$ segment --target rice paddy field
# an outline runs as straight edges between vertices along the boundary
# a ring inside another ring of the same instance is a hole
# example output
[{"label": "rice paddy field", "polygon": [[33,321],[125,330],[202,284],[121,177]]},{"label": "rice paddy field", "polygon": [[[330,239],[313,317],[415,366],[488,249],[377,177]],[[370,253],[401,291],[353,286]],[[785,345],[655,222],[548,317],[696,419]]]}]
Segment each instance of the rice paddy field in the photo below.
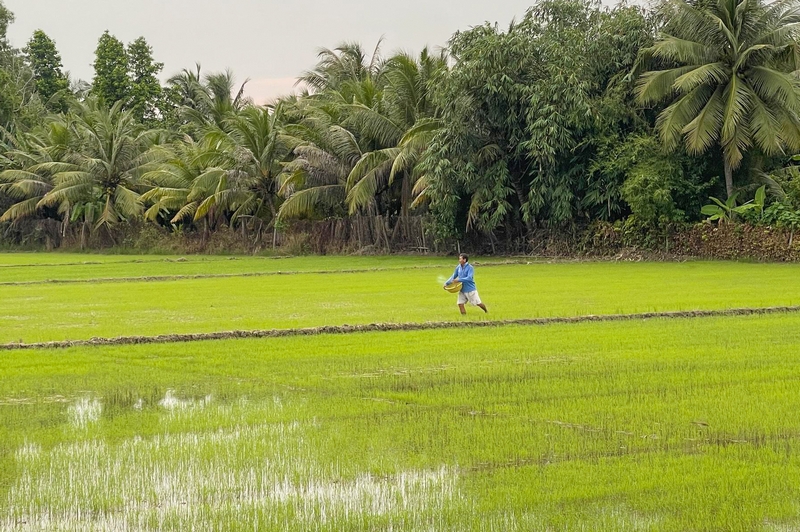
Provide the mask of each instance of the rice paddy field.
[{"label": "rice paddy field", "polygon": [[[717,262],[657,263],[550,263],[520,259],[474,258],[477,285],[490,313],[471,308],[462,319],[452,296],[440,288],[457,261],[439,257],[142,257],[48,254],[0,254],[0,531],[189,530],[461,531],[652,530],[800,530],[800,310],[800,265]],[[296,336],[103,346],[81,344],[65,348],[33,348],[34,342],[296,328]],[[505,324],[519,319],[762,308],[787,307],[764,314],[670,317],[525,325]],[[308,335],[298,328],[347,325],[409,324],[409,330]],[[442,322],[447,328],[413,329],[425,322]]]}]

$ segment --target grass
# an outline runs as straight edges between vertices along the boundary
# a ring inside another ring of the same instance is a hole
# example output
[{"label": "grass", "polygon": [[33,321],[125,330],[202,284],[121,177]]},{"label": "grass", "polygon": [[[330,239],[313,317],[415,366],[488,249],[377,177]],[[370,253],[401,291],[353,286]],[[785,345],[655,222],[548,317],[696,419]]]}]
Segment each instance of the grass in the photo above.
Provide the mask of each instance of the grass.
[{"label": "grass", "polygon": [[71,529],[125,526],[133,528],[352,529],[546,530],[551,529],[753,530],[800,526],[797,441],[799,316],[770,316],[509,328],[502,334],[487,330],[400,332],[361,335],[5,353],[0,379],[0,419],[4,427],[2,473],[7,488],[4,527],[11,529],[15,523],[70,523]]},{"label": "grass", "polygon": [[[91,337],[209,332],[236,329],[262,329],[387,322],[417,322],[459,319],[454,296],[443,292],[441,284],[451,272],[451,267],[416,269],[417,258],[393,261],[407,268],[355,273],[298,274],[154,281],[0,286],[0,343],[87,339]],[[466,319],[508,319],[555,316],[792,305],[800,303],[799,265],[693,262],[677,264],[621,263],[517,264],[475,268],[479,292],[491,311],[488,317],[473,309]],[[324,258],[298,263],[275,261],[265,263],[297,271],[302,265],[326,270],[342,267],[341,258]],[[379,262],[369,259],[347,263],[371,267]],[[149,274],[150,262],[139,265],[143,275]],[[171,271],[181,271],[183,264],[178,262]]]},{"label": "grass", "polygon": [[54,263],[46,262],[37,263],[29,254],[24,257],[0,254],[0,283],[17,283],[55,281],[66,281],[164,276],[221,275],[242,275],[300,271],[394,269],[420,267],[449,269],[454,259],[426,256],[347,257],[343,256],[322,257],[226,257],[208,256],[168,257],[146,256],[137,257],[123,256],[98,256],[104,262],[97,262],[95,256],[75,255],[64,256],[61,262]]},{"label": "grass", "polygon": [[[796,414],[800,409],[800,314],[437,330],[0,352],[0,531],[23,530],[703,530],[794,530],[800,528],[800,433]],[[441,269],[417,269],[418,258],[227,259],[106,263],[69,266],[59,265],[20,268],[16,279],[129,277],[130,268],[174,274],[190,264],[204,273],[248,273],[278,267],[290,270],[392,268],[385,271],[152,281],[0,286],[0,341],[58,339],[137,334],[457,318],[453,298],[439,287],[454,265],[444,259]],[[797,266],[701,262],[678,264],[624,263],[525,264],[477,267],[478,286],[492,313],[470,313],[467,320],[797,304]]]}]

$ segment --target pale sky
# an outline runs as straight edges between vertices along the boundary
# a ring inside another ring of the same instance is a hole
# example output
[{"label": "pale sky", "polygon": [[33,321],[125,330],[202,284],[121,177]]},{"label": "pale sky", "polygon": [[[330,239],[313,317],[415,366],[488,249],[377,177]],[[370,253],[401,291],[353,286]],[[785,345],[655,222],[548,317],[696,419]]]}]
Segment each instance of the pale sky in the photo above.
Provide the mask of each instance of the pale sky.
[{"label": "pale sky", "polygon": [[456,30],[465,30],[489,20],[505,28],[514,19],[521,19],[533,0],[428,0],[380,1],[340,0],[332,1],[285,0],[1,0],[16,16],[7,33],[12,45],[23,48],[35,29],[41,29],[55,41],[65,69],[75,78],[92,81],[94,53],[100,35],[107,30],[126,44],[143,35],[153,49],[155,60],[164,63],[162,81],[185,68],[194,69],[195,62],[201,64],[203,74],[231,68],[240,84],[248,77],[247,93],[258,103],[291,92],[297,76],[315,66],[319,47],[334,48],[343,41],[358,41],[370,54],[381,35],[385,38],[381,49],[384,56],[401,49],[416,54],[426,45],[433,49],[441,48]]}]

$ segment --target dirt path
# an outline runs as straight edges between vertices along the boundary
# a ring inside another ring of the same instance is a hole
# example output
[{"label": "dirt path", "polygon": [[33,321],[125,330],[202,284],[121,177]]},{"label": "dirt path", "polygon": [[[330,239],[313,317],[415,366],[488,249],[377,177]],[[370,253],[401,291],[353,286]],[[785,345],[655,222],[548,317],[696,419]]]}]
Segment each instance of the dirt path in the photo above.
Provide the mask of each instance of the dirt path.
[{"label": "dirt path", "polygon": [[35,343],[14,343],[0,344],[0,351],[27,349],[53,349],[74,347],[170,343],[249,338],[273,338],[280,337],[396,331],[411,331],[445,329],[499,327],[514,325],[541,325],[643,320],[648,319],[683,319],[713,317],[759,315],[800,312],[800,306],[784,306],[778,307],[744,308],[716,310],[676,311],[626,314],[598,315],[501,320],[493,321],[450,321],[411,323],[377,323],[358,325],[325,326],[304,328],[254,330],[239,330],[204,333],[159,335],[153,336],[125,336],[105,338],[96,337],[86,340],[58,341]]},{"label": "dirt path", "polygon": [[[91,278],[85,279],[50,279],[31,281],[20,281],[0,282],[0,286],[23,286],[47,284],[76,284],[99,283],[148,282],[219,278],[239,278],[268,276],[310,274],[308,275],[363,273],[393,271],[437,269],[442,269],[442,265],[422,265],[412,266],[385,267],[323,270],[299,270],[231,273],[170,275],[126,277]],[[483,267],[526,264],[521,261],[506,261],[500,262],[474,263]]]}]

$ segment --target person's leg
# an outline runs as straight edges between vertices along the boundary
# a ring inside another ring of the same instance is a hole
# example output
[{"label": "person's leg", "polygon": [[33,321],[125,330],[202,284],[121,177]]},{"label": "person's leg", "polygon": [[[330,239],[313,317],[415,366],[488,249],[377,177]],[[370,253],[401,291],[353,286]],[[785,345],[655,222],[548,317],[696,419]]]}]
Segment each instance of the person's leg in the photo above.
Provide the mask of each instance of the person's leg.
[{"label": "person's leg", "polygon": [[457,300],[457,304],[459,308],[461,314],[464,315],[466,314],[466,310],[465,306],[468,301],[468,297],[462,292],[459,292]]},{"label": "person's leg", "polygon": [[477,306],[482,309],[486,313],[488,313],[488,309],[482,302],[478,294],[477,290],[468,293],[467,297],[469,301],[473,306]]}]

